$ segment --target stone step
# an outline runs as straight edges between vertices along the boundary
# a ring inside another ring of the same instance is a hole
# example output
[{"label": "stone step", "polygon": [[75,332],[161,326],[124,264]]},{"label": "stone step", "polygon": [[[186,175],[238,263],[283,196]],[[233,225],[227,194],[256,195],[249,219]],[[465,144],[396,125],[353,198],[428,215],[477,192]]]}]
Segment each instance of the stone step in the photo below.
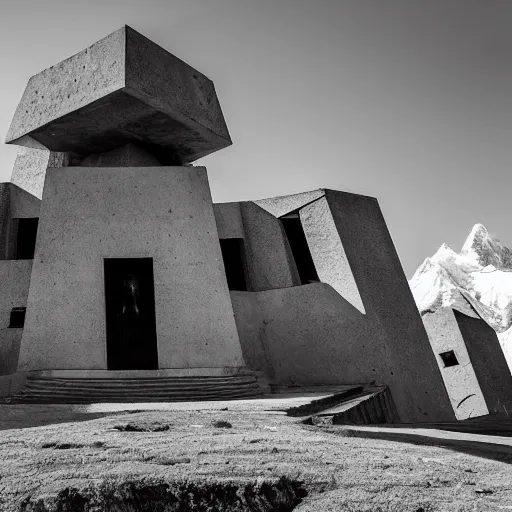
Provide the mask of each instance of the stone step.
[{"label": "stone step", "polygon": [[169,377],[144,379],[122,378],[111,379],[105,378],[101,379],[36,377],[29,377],[24,388],[19,395],[7,399],[7,403],[80,403],[107,402],[130,402],[224,400],[262,396],[266,391],[267,383],[260,382],[255,375],[248,375],[225,377]]},{"label": "stone step", "polygon": [[184,388],[180,389],[166,389],[150,390],[142,388],[132,389],[110,389],[106,388],[102,389],[73,388],[69,389],[54,387],[25,388],[22,394],[47,393],[66,395],[83,394],[94,396],[97,395],[143,395],[147,396],[152,395],[188,395],[227,392],[232,392],[250,390],[258,390],[259,386],[256,384],[245,386],[239,386],[235,388],[225,386],[223,387]]},{"label": "stone step", "polygon": [[138,388],[143,387],[148,389],[161,387],[178,389],[193,386],[201,387],[204,386],[219,386],[226,385],[230,386],[239,385],[253,384],[258,382],[256,378],[244,378],[246,379],[220,380],[191,380],[183,381],[167,379],[146,381],[147,380],[133,380],[127,381],[106,379],[102,380],[93,380],[93,381],[73,379],[64,380],[50,379],[27,379],[26,387],[41,386],[52,386],[78,388],[78,387],[97,388]]}]

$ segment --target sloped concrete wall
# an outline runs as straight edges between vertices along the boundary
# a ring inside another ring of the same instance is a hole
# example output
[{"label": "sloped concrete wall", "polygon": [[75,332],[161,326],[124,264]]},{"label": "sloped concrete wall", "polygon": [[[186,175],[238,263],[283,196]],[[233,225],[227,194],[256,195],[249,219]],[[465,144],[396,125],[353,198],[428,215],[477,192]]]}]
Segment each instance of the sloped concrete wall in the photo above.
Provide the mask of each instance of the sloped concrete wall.
[{"label": "sloped concrete wall", "polygon": [[463,338],[477,378],[490,413],[501,413],[510,416],[512,412],[512,376],[495,332],[487,323],[482,320],[469,317],[457,311],[452,311]]},{"label": "sloped concrete wall", "polygon": [[125,258],[153,257],[159,368],[239,367],[244,365],[226,280],[206,172],[202,167],[179,167],[103,168],[65,167],[48,171],[43,196],[34,266],[27,307],[27,315],[20,352],[19,371],[54,369],[107,369],[104,282],[104,258]]},{"label": "sloped concrete wall", "polygon": [[0,375],[7,375],[15,372],[17,367],[20,344],[23,328],[9,328],[10,318],[10,314],[13,307],[22,307],[26,306],[27,299],[29,288],[32,265],[32,260],[4,260],[0,262],[0,281],[1,285],[0,302]]},{"label": "sloped concrete wall", "polygon": [[[454,418],[449,398],[433,353],[427,335],[377,200],[370,197],[329,190],[326,190],[326,197],[349,263],[367,314],[379,324],[380,328],[386,335],[386,339],[396,364],[401,370],[402,385],[392,390],[395,402],[405,404],[410,401],[418,410],[427,411],[437,410],[439,415]],[[372,341],[376,346],[381,343],[377,338]],[[411,417],[415,415],[414,411],[408,406]]]},{"label": "sloped concrete wall", "polygon": [[316,270],[320,281],[329,284],[345,299],[361,312],[365,314],[365,309],[347,257],[330,210],[328,202],[324,196],[300,209],[300,218]]}]

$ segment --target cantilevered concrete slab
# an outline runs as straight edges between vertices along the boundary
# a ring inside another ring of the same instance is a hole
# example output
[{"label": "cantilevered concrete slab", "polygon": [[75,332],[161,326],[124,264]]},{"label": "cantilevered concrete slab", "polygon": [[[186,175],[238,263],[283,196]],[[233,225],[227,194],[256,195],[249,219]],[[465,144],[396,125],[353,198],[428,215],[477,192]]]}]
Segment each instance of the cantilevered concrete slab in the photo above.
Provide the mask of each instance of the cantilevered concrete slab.
[{"label": "cantilevered concrete slab", "polygon": [[231,141],[212,81],[190,66],[129,27],[125,26],[81,52],[32,77],[29,81],[9,129],[6,142],[26,146],[31,138],[53,152],[73,152],[83,156],[106,151],[128,143],[135,143],[157,156],[163,165],[190,162],[230,145]]}]

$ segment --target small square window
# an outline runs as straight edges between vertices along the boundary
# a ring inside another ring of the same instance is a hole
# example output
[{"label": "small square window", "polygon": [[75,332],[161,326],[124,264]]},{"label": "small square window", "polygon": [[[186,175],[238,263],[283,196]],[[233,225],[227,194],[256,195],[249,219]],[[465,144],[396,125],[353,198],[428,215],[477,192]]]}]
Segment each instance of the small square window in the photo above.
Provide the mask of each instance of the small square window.
[{"label": "small square window", "polygon": [[455,355],[454,351],[448,351],[439,354],[444,363],[444,367],[449,367],[459,365],[459,363]]},{"label": "small square window", "polygon": [[25,317],[26,311],[26,307],[16,307],[12,309],[10,315],[10,319],[9,328],[20,328],[24,327]]}]

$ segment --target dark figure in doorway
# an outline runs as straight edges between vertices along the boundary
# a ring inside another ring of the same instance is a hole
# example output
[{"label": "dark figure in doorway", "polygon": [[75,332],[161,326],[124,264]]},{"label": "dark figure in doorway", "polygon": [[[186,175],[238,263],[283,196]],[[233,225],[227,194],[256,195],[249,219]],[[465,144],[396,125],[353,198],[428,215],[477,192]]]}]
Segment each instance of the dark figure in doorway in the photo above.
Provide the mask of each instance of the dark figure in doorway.
[{"label": "dark figure in doorway", "polygon": [[139,285],[138,280],[136,276],[132,274],[127,274],[124,280],[123,293],[123,298],[122,315],[133,316],[138,316],[140,312],[138,305],[139,293]]}]

